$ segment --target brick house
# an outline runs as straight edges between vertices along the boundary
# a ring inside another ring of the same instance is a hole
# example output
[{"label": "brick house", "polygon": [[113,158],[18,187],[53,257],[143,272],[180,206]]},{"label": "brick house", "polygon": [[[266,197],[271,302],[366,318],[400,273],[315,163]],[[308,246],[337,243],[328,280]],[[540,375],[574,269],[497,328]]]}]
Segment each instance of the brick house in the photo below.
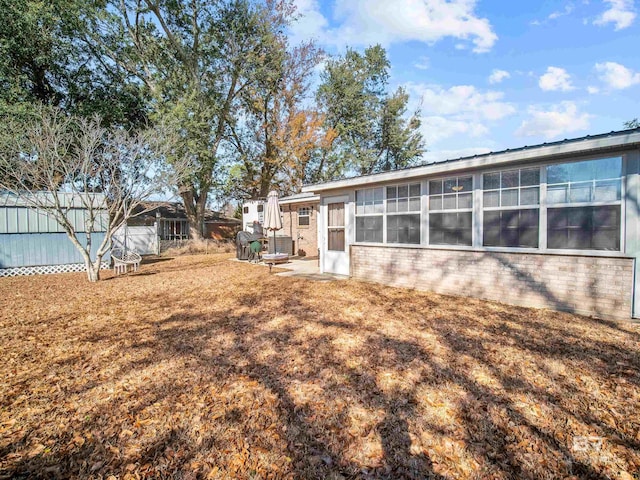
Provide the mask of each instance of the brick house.
[{"label": "brick house", "polygon": [[625,319],[640,317],[640,201],[640,128],[467,157],[400,170],[306,186],[302,192],[319,196],[318,235],[321,271],[387,284],[500,301],[512,304],[568,311],[605,318]]},{"label": "brick house", "polygon": [[291,237],[294,247],[294,254],[302,256],[315,257],[318,255],[318,225],[317,221],[320,201],[320,197],[311,193],[301,193],[281,198],[279,201],[281,208],[283,223],[283,229],[277,233]]}]

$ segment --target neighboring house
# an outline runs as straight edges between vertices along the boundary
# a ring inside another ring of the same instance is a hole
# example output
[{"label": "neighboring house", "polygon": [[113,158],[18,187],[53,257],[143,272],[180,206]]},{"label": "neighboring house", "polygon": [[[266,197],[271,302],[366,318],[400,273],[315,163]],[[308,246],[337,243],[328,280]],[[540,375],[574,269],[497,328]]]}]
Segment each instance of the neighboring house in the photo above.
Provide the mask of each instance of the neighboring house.
[{"label": "neighboring house", "polygon": [[[52,216],[43,211],[37,211],[27,206],[24,201],[14,195],[3,193],[0,196],[0,277],[8,276],[81,271],[85,270],[84,260],[63,229]],[[71,194],[67,195],[60,194],[59,197],[63,207],[69,208],[68,215],[81,243],[85,242],[86,212],[82,207],[82,202]],[[106,208],[103,216],[98,219],[91,237],[93,254],[104,239],[107,223],[107,213]],[[107,269],[110,259],[108,253],[103,258],[103,267]],[[102,201],[101,194],[89,194],[96,197],[96,204]]]},{"label": "neighboring house", "polygon": [[[133,215],[127,223],[127,229],[122,228],[113,234],[114,245],[124,246],[125,229],[127,240],[127,247],[141,254],[155,254],[162,250],[164,246],[175,245],[176,242],[184,241],[190,239],[188,222],[184,206],[178,202],[154,201],[142,202],[134,211]],[[217,212],[208,209],[205,213],[204,232],[205,239],[226,240],[234,239],[236,234],[240,229],[241,220],[227,217]]]},{"label": "neighboring house", "polygon": [[283,226],[282,233],[292,238],[293,244],[293,250],[296,255],[314,257],[318,255],[318,209],[320,202],[320,196],[309,193],[301,193],[281,198],[279,202],[280,204],[283,217]]},{"label": "neighboring house", "polygon": [[319,238],[321,271],[349,275],[353,278],[444,293],[496,300],[517,305],[541,307],[620,319],[640,316],[640,203],[640,128],[463,158],[417,167],[307,186],[302,191],[320,195]]}]

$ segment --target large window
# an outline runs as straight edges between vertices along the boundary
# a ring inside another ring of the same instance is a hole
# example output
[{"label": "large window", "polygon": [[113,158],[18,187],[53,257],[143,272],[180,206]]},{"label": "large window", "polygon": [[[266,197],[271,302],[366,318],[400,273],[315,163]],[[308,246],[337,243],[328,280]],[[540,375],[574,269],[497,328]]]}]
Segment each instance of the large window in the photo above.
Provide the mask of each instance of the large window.
[{"label": "large window", "polygon": [[410,184],[386,187],[387,235],[387,243],[395,243],[416,244],[420,244],[420,221],[421,199],[421,186],[419,182],[414,184]]},{"label": "large window", "polygon": [[472,245],[472,210],[473,204],[472,179],[472,176],[454,177],[438,180],[429,181],[429,243],[435,245]]},{"label": "large window", "polygon": [[551,165],[547,167],[547,203],[549,207],[547,211],[547,248],[557,249],[620,250],[621,199],[622,175],[622,159],[618,157],[595,160]]},{"label": "large window", "polygon": [[540,168],[530,168],[488,173],[483,175],[483,246],[524,247],[538,248],[539,226]]},{"label": "large window", "polygon": [[356,242],[362,242],[383,243],[383,225],[384,203],[383,197],[384,191],[382,187],[359,190],[356,191]]}]

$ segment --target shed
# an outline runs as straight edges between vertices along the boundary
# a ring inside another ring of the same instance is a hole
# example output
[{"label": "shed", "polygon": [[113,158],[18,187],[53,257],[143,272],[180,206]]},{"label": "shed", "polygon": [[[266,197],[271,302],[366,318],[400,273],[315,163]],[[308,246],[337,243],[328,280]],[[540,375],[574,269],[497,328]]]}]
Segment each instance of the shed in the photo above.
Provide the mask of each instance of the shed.
[{"label": "shed", "polygon": [[[54,217],[44,211],[33,209],[17,196],[7,193],[0,193],[0,277],[6,276],[83,271],[85,267],[83,258]],[[78,238],[82,244],[87,241],[82,233],[86,232],[86,211],[83,207],[81,199],[72,194],[58,194],[64,208],[68,208],[68,217],[77,233],[81,233]],[[107,224],[107,211],[106,208],[96,221],[91,237],[93,254],[105,236]],[[93,199],[98,205],[105,202],[104,195],[92,193]],[[103,267],[108,267],[109,258],[108,253],[103,260]]]}]

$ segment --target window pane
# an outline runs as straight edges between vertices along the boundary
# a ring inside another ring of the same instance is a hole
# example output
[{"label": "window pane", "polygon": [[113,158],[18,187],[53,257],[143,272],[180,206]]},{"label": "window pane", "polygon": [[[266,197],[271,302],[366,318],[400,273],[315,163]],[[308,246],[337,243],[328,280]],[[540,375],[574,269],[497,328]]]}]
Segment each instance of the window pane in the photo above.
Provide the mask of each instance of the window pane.
[{"label": "window pane", "polygon": [[567,249],[613,250],[620,250],[620,205],[611,206],[581,207],[569,207],[548,209],[547,221],[548,237],[548,248]]},{"label": "window pane", "polygon": [[365,206],[365,214],[374,214],[375,212],[375,208],[373,204],[373,203],[368,202]]},{"label": "window pane", "polygon": [[400,212],[407,212],[408,210],[408,202],[407,198],[399,198],[397,201],[397,211]]},{"label": "window pane", "polygon": [[418,182],[417,184],[414,184],[410,185],[410,196],[420,196],[421,194],[421,186]]},{"label": "window pane", "polygon": [[502,172],[502,188],[506,188],[517,187],[519,184],[519,170],[511,171]]},{"label": "window pane", "polygon": [[616,201],[621,199],[621,180],[608,180],[606,181],[597,181],[595,187],[594,198],[593,200],[597,202],[603,202]]},{"label": "window pane", "polygon": [[384,204],[382,200],[376,200],[374,204],[374,213],[384,213]]},{"label": "window pane", "polygon": [[483,197],[483,203],[485,208],[498,207],[499,207],[499,200],[500,192],[498,191],[493,191],[489,192],[484,192]]},{"label": "window pane", "polygon": [[455,192],[454,188],[457,186],[457,182],[456,178],[453,178],[449,179],[445,179],[444,184],[444,193],[455,193]]},{"label": "window pane", "polygon": [[368,216],[366,217],[360,217],[356,218],[356,242],[365,242],[382,243],[383,237],[383,216]]},{"label": "window pane", "polygon": [[566,164],[560,164],[558,165],[551,165],[547,167],[547,184],[566,183],[570,181],[569,174],[569,170]]},{"label": "window pane", "polygon": [[376,188],[373,190],[374,202],[379,203],[383,201],[383,188],[379,187],[381,188]]},{"label": "window pane", "polygon": [[364,192],[364,199],[366,203],[372,203],[373,201],[373,190],[371,189],[366,189]]},{"label": "window pane", "polygon": [[484,212],[483,231],[483,245],[488,246],[521,247],[538,248],[539,217],[539,213],[538,209],[527,209],[525,210],[514,210],[492,211]]},{"label": "window pane", "polygon": [[492,173],[488,174],[483,174],[483,189],[485,190],[496,189],[500,188],[500,173]]},{"label": "window pane", "polygon": [[569,181],[574,182],[585,181],[593,179],[595,173],[594,171],[592,162],[588,161],[580,162],[574,163],[567,165],[569,172]]},{"label": "window pane", "polygon": [[299,216],[298,219],[298,225],[301,226],[308,226],[310,223],[310,217],[308,216]]},{"label": "window pane", "polygon": [[470,193],[467,193],[463,194],[459,194],[458,197],[458,208],[461,209],[472,208],[472,194]]},{"label": "window pane", "polygon": [[397,201],[395,200],[387,200],[387,212],[393,213],[397,212]]},{"label": "window pane", "polygon": [[432,195],[437,194],[441,194],[442,192],[442,181],[438,180],[436,181],[430,181],[429,184],[429,194]]},{"label": "window pane", "polygon": [[453,195],[444,195],[443,206],[444,210],[453,210],[457,208],[456,201],[456,196],[455,194]]},{"label": "window pane", "polygon": [[552,185],[554,186],[549,185],[547,188],[547,203],[567,203],[568,184],[563,184],[561,185]]},{"label": "window pane", "polygon": [[420,215],[412,214],[410,215],[395,215],[387,217],[387,243],[409,243],[420,244]]},{"label": "window pane", "polygon": [[501,195],[501,206],[518,206],[518,189],[510,189],[508,190],[502,190]]},{"label": "window pane", "polygon": [[417,198],[410,198],[409,203],[409,210],[412,211],[420,211],[421,207],[421,201],[420,197],[415,197]]},{"label": "window pane", "polygon": [[442,196],[436,196],[432,197],[429,197],[429,208],[432,210],[442,210],[443,208],[443,203]]},{"label": "window pane", "polygon": [[472,212],[465,212],[457,213],[453,212],[451,213],[445,213],[431,214],[429,217],[429,243],[435,245],[465,245],[470,246],[472,237]]},{"label": "window pane", "polygon": [[611,158],[594,161],[594,179],[606,179],[617,178],[622,176],[622,159],[618,157],[616,158]]},{"label": "window pane", "polygon": [[472,190],[472,177],[463,177],[458,179],[458,192],[471,192]]},{"label": "window pane", "polygon": [[407,185],[403,185],[398,187],[398,198],[407,198],[408,196],[408,187]]},{"label": "window pane", "polygon": [[397,190],[395,186],[393,187],[387,187],[386,190],[387,199],[396,198],[397,196]]},{"label": "window pane", "polygon": [[332,203],[328,205],[328,226],[344,226],[344,203]]},{"label": "window pane", "polygon": [[540,171],[538,167],[534,169],[529,169],[521,170],[520,185],[523,186],[539,185]]},{"label": "window pane", "polygon": [[522,188],[520,191],[520,205],[535,205],[539,204],[539,187],[531,187],[529,188]]},{"label": "window pane", "polygon": [[585,183],[572,183],[570,186],[569,196],[570,202],[574,203],[581,202],[591,202],[591,194],[592,182],[587,182]]},{"label": "window pane", "polygon": [[328,250],[335,251],[345,251],[345,233],[344,229],[328,229]]}]

